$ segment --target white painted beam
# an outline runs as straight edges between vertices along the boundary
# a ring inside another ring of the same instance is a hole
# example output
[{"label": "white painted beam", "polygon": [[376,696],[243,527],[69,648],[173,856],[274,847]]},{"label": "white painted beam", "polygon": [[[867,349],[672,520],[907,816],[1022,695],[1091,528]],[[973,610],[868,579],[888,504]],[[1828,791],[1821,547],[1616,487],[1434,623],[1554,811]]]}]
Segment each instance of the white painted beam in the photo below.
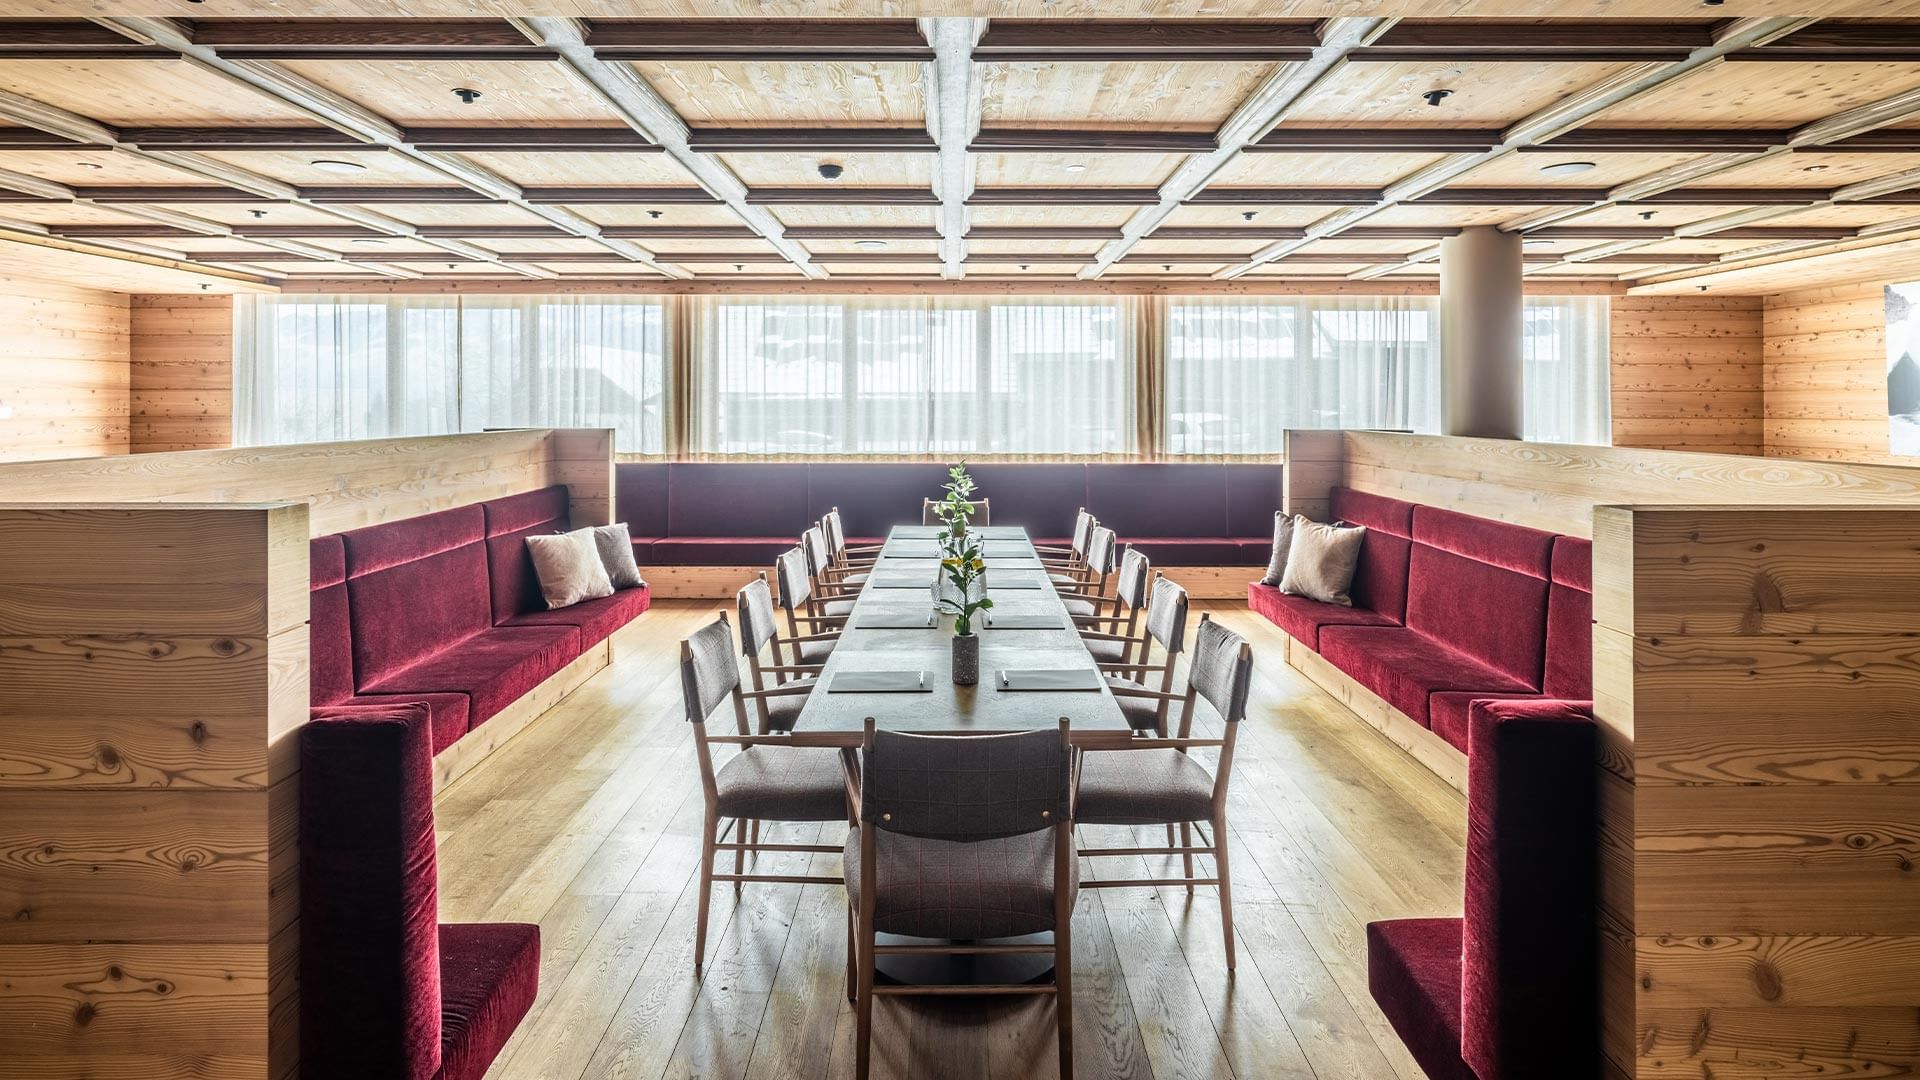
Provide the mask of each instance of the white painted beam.
[{"label": "white painted beam", "polygon": [[969,147],[980,129],[983,104],[983,82],[973,61],[973,50],[985,28],[987,20],[961,17],[921,18],[922,32],[935,50],[935,60],[922,71],[927,127],[939,149],[932,183],[940,202],[937,225],[941,234],[939,249],[943,276],[952,279],[965,276],[966,237],[971,217],[967,202],[974,190],[976,173]]}]

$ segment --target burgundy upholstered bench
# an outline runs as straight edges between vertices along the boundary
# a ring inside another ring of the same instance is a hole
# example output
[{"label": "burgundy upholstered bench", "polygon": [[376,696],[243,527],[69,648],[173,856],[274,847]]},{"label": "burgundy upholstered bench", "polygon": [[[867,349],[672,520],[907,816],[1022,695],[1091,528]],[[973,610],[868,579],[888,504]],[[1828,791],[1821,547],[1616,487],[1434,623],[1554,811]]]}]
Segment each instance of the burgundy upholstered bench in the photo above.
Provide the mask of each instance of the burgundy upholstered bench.
[{"label": "burgundy upholstered bench", "polygon": [[428,706],[420,702],[319,709],[301,732],[301,963],[301,1066],[309,1080],[480,1080],[536,999],[540,964],[540,929],[531,924],[443,924],[438,921],[431,736]]},{"label": "burgundy upholstered bench", "polygon": [[1598,840],[1596,727],[1585,702],[1533,701],[1477,701],[1470,708],[1468,822],[1463,918],[1405,919],[1370,923],[1367,928],[1369,991],[1430,1080],[1592,1080],[1600,1073],[1597,932],[1596,925]]},{"label": "burgundy upholstered bench", "polygon": [[568,489],[555,486],[531,492],[311,540],[310,704],[317,707],[420,701],[430,708],[434,752],[444,750],[647,609],[651,595],[644,585],[558,610],[546,610],[524,541],[530,535],[569,530]]},{"label": "burgundy upholstered bench", "polygon": [[1471,702],[1490,699],[1585,699],[1591,696],[1591,544],[1585,540],[1336,487],[1331,493],[1331,516],[1368,527],[1351,591],[1353,607],[1317,602],[1256,583],[1249,586],[1249,607],[1418,724],[1433,731],[1459,750],[1468,751],[1466,713]]}]

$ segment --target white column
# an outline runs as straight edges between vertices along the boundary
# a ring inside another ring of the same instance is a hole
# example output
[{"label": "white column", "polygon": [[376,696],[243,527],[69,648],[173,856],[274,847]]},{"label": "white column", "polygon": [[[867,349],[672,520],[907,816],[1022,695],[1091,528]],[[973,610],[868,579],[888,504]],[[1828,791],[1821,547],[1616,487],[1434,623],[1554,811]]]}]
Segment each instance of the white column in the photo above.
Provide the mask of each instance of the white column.
[{"label": "white column", "polygon": [[1442,434],[1517,439],[1522,433],[1524,395],[1521,339],[1523,320],[1521,236],[1489,226],[1470,227],[1441,242],[1440,278],[1442,339]]}]

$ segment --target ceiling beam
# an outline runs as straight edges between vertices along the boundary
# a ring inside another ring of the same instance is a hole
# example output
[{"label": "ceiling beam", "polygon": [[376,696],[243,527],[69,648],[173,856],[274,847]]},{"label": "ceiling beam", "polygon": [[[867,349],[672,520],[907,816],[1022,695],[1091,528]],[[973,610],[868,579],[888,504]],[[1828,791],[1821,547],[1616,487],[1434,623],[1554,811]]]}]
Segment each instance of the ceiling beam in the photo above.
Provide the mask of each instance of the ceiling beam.
[{"label": "ceiling beam", "polygon": [[0,22],[0,59],[110,60],[114,59],[169,60],[178,58],[173,52],[150,44],[133,41],[87,19],[8,19]]},{"label": "ceiling beam", "polygon": [[1738,20],[1716,25],[1712,44],[1692,50],[1684,59],[1671,62],[1650,61],[1631,65],[1526,117],[1502,131],[1500,144],[1484,151],[1447,156],[1408,175],[1388,186],[1378,201],[1369,206],[1348,208],[1322,218],[1308,227],[1308,239],[1283,241],[1262,249],[1245,262],[1219,272],[1216,277],[1234,279],[1315,239],[1337,235],[1383,211],[1441,188],[1463,174],[1525,146],[1544,143],[1585,124],[1624,102],[1640,98],[1706,67],[1718,65],[1728,53],[1768,42],[1812,23],[1809,18],[1783,17]]},{"label": "ceiling beam", "polygon": [[974,55],[979,41],[989,29],[986,20],[960,17],[937,17],[925,19],[919,29],[934,46],[934,62],[921,78],[927,132],[939,149],[932,184],[940,206],[935,221],[941,235],[939,250],[943,278],[963,278],[966,252],[965,238],[971,223],[970,205],[976,193],[976,168],[968,147],[981,134],[984,86]]},{"label": "ceiling beam", "polygon": [[1123,129],[1058,130],[1052,129],[984,128],[974,137],[970,149],[976,153],[1066,152],[1129,153],[1207,152],[1216,148],[1212,132]]},{"label": "ceiling beam", "polygon": [[1231,187],[1210,187],[1196,192],[1186,201],[1187,205],[1314,205],[1359,206],[1371,204],[1381,199],[1382,189],[1354,187],[1262,187],[1235,186]]},{"label": "ceiling beam", "polygon": [[190,39],[197,45],[218,49],[222,55],[235,60],[498,61],[553,60],[556,55],[531,43],[505,19],[363,19],[307,18],[279,19],[218,18],[194,20]]},{"label": "ceiling beam", "polygon": [[754,187],[746,190],[745,203],[754,206],[779,205],[841,205],[864,206],[891,205],[939,205],[941,201],[932,190],[924,188],[900,187],[840,187],[824,185]]},{"label": "ceiling beam", "polygon": [[[407,142],[404,130],[390,120],[271,61],[236,62],[222,55],[212,46],[194,42],[192,25],[161,18],[127,17],[96,20],[119,33],[178,51],[198,68],[290,106],[320,124],[342,130],[369,143],[387,147],[466,186],[522,208],[579,237],[619,252],[634,261],[652,265],[652,254],[629,241],[600,238],[597,225],[568,210],[529,203],[513,182],[459,155],[418,148]],[[418,235],[415,227],[358,209],[334,208],[333,213],[392,231],[397,235]],[[500,265],[523,276],[552,277],[552,273],[503,260]],[[428,240],[455,251],[458,241]]]},{"label": "ceiling beam", "polygon": [[851,127],[743,128],[691,128],[688,139],[688,146],[697,153],[731,152],[794,153],[824,152],[841,153],[883,152],[890,153],[932,153],[938,148],[926,128]]},{"label": "ceiling beam", "polygon": [[789,226],[786,231],[787,237],[797,240],[839,239],[926,240],[938,240],[942,236],[937,228],[926,226],[823,225],[819,226]]},{"label": "ceiling beam", "polygon": [[972,240],[1044,239],[1051,240],[1074,239],[1114,239],[1122,235],[1119,227],[1099,226],[1067,225],[1061,226],[1021,225],[1017,226],[975,226],[968,231],[965,238]]},{"label": "ceiling beam", "polygon": [[[564,63],[637,131],[682,166],[709,195],[725,205],[809,277],[825,277],[824,272],[810,266],[808,251],[784,237],[784,225],[770,212],[750,200],[746,184],[717,157],[694,150],[689,144],[690,128],[634,65],[599,58],[587,38],[600,30],[568,17],[530,17],[514,20],[521,33],[559,52]],[[764,36],[766,21],[750,20],[732,25],[736,38]],[[647,21],[645,34],[657,38],[671,37],[672,26]]]},{"label": "ceiling beam", "polygon": [[627,61],[765,61],[926,62],[934,59],[934,51],[913,19],[595,19],[586,22],[579,37],[596,59]]},{"label": "ceiling beam", "polygon": [[602,227],[602,235],[640,240],[681,239],[731,239],[754,240],[760,235],[745,225],[712,224],[708,225],[684,225],[668,226],[646,225],[610,225]]},{"label": "ceiling beam", "polygon": [[974,206],[1006,206],[1155,205],[1160,199],[1159,191],[1151,187],[1036,187],[1006,187],[976,188],[967,205]]},{"label": "ceiling beam", "polygon": [[[485,127],[419,127],[403,129],[402,140],[425,151],[526,151],[657,152],[661,150],[627,127]],[[386,152],[387,148],[338,129],[319,126],[293,127],[244,127],[186,126],[122,128],[119,132],[121,142],[151,149],[213,151],[276,150],[350,150]],[[1,139],[0,148],[9,148]]]},{"label": "ceiling beam", "polygon": [[980,39],[975,57],[980,63],[1173,61],[1192,62],[1227,61],[1272,63],[1306,61],[1319,44],[1315,23],[1309,20],[1247,21],[1216,19],[1091,20],[1071,19],[995,20]]},{"label": "ceiling beam", "polygon": [[1425,153],[1474,152],[1490,148],[1500,140],[1498,129],[1315,128],[1294,128],[1276,127],[1260,139],[1246,145],[1243,150],[1249,153]]},{"label": "ceiling beam", "polygon": [[1318,44],[1306,58],[1277,66],[1214,133],[1215,149],[1189,156],[1123,227],[1123,236],[1103,246],[1094,262],[1079,273],[1082,278],[1097,278],[1161,225],[1178,207],[1195,198],[1249,145],[1262,139],[1294,108],[1344,64],[1346,56],[1391,26],[1392,19],[1342,18],[1328,21],[1316,31]]}]

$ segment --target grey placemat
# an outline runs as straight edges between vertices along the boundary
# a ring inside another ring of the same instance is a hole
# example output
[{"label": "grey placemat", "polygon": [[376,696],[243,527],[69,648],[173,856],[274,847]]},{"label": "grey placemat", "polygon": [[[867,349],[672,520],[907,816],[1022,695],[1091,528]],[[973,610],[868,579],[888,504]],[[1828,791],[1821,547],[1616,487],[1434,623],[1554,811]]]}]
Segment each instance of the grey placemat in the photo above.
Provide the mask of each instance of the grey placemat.
[{"label": "grey placemat", "polygon": [[827,688],[829,693],[896,693],[931,692],[930,677],[926,671],[887,670],[883,671],[841,671],[832,677]]}]

